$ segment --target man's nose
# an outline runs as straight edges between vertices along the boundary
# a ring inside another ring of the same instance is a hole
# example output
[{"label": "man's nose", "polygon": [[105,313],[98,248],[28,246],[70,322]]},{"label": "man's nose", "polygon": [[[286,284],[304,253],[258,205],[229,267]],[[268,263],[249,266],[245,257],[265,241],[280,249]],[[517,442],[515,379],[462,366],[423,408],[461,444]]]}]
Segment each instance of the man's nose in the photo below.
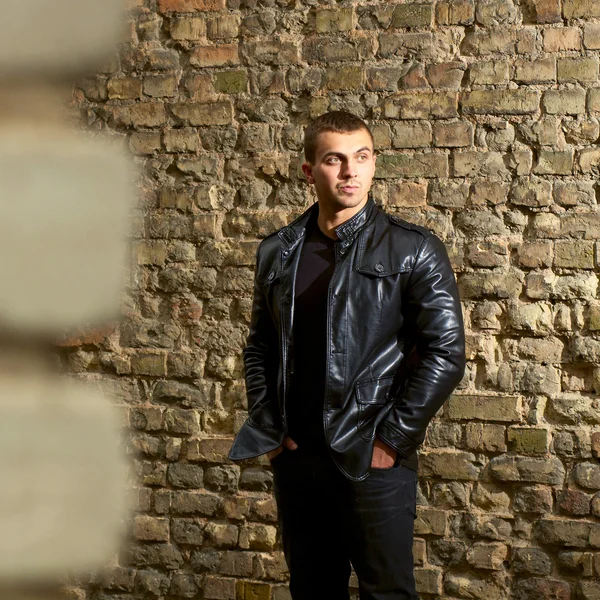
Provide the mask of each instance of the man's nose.
[{"label": "man's nose", "polygon": [[347,178],[351,178],[355,177],[357,173],[357,169],[355,164],[349,161],[345,163],[342,172],[343,170],[343,175]]}]

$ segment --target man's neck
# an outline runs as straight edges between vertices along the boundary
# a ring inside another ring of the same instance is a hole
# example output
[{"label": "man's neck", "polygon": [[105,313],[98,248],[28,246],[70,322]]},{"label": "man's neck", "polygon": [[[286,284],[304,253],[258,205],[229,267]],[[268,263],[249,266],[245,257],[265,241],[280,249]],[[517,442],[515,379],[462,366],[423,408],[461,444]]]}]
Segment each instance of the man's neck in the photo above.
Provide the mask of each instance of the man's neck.
[{"label": "man's neck", "polygon": [[361,203],[356,206],[336,211],[327,208],[323,203],[319,202],[319,210],[317,222],[320,229],[324,234],[333,239],[338,239],[335,229],[358,213],[366,204],[370,195],[367,193]]}]

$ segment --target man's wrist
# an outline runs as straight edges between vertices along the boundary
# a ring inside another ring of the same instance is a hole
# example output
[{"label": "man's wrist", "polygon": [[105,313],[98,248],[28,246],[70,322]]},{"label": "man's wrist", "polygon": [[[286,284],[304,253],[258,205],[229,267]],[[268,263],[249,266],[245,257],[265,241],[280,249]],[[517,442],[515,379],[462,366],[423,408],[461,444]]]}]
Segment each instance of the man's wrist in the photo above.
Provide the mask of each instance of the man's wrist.
[{"label": "man's wrist", "polygon": [[376,436],[389,446],[397,451],[402,458],[406,458],[412,454],[417,448],[419,446],[410,440],[396,427],[391,423],[384,419],[376,431]]},{"label": "man's wrist", "polygon": [[387,442],[387,441],[377,434],[375,438],[375,441],[380,443],[380,445],[384,446],[389,448],[395,452],[397,452],[397,450]]}]

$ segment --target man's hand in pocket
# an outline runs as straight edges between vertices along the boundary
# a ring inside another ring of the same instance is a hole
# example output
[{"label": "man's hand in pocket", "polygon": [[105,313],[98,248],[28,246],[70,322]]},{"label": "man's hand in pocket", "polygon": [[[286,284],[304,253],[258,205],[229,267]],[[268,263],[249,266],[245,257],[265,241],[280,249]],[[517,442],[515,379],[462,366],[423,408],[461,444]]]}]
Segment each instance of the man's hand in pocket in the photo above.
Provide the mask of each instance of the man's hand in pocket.
[{"label": "man's hand in pocket", "polygon": [[372,458],[371,467],[378,468],[391,468],[395,463],[397,453],[396,450],[387,445],[387,444],[378,438],[375,437]]},{"label": "man's hand in pocket", "polygon": [[298,446],[289,436],[284,438],[282,445],[275,449],[266,453],[269,460],[273,460],[276,456],[284,450],[284,446],[290,450],[297,450]]}]

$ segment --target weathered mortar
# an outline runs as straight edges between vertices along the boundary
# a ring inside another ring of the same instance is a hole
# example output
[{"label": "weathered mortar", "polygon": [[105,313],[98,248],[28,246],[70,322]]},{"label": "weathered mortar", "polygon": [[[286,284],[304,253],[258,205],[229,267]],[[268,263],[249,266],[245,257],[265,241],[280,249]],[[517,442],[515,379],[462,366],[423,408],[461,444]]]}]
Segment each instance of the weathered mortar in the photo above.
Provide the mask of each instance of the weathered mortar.
[{"label": "weathered mortar", "polygon": [[600,597],[600,341],[598,184],[600,3],[592,0],[464,0],[415,3],[344,3],[287,0],[131,0],[130,37],[104,71],[77,83],[74,101],[86,126],[123,135],[145,171],[139,185],[144,201],[133,236],[133,264],[126,316],[120,327],[82,337],[66,348],[69,369],[117,394],[122,403],[128,449],[137,456],[138,514],[131,526],[131,542],[111,566],[87,582],[73,582],[72,597],[108,600],[141,597],[263,600],[288,598],[285,564],[278,541],[271,475],[266,458],[235,465],[225,459],[234,432],[244,420],[245,402],[241,358],[249,317],[253,262],[258,240],[286,223],[315,199],[300,173],[303,127],[326,110],[347,109],[363,117],[372,128],[379,156],[373,193],[388,210],[432,229],[447,243],[461,291],[468,337],[468,369],[459,389],[431,425],[421,454],[419,506],[414,551],[419,595],[424,598],[550,598],[591,600]]}]

